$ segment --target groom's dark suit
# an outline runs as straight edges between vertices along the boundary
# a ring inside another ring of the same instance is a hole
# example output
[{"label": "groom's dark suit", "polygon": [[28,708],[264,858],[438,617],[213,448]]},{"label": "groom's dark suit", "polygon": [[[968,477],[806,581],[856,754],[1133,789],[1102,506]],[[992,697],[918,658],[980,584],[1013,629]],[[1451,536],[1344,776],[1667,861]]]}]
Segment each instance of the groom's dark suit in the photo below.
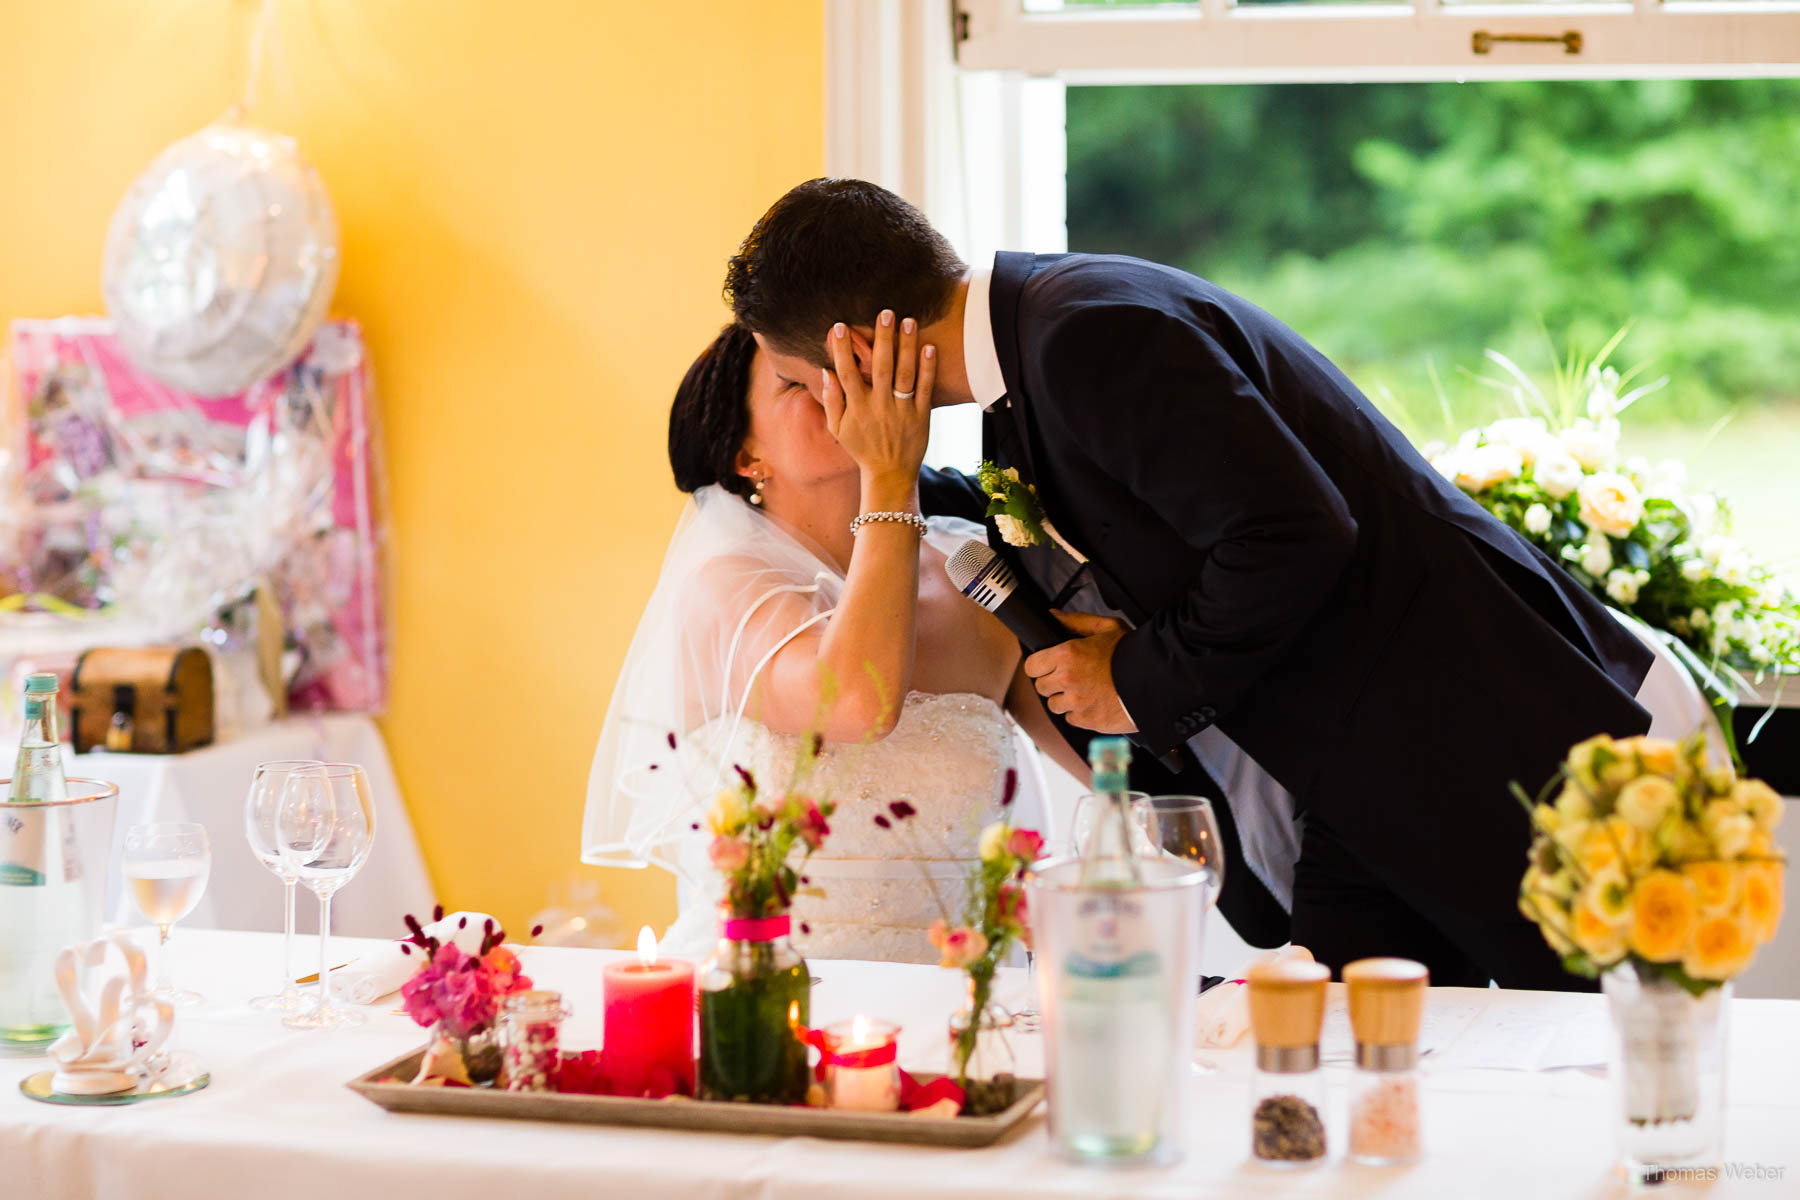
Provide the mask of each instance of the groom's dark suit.
[{"label": "groom's dark suit", "polygon": [[[1433,966],[1435,982],[1559,988],[1573,983],[1515,906],[1529,828],[1507,785],[1541,786],[1572,743],[1596,733],[1641,734],[1650,720],[1633,699],[1651,656],[1556,565],[1436,473],[1342,373],[1296,334],[1248,302],[1178,270],[1118,256],[1000,254],[995,261],[988,311],[1008,397],[986,415],[986,453],[1022,471],[1060,532],[1088,555],[1101,595],[1135,624],[1113,656],[1113,682],[1142,735],[1160,754],[1215,722],[1297,799],[1305,827],[1294,887],[1292,937],[1335,966],[1366,953],[1406,953]],[[933,481],[927,503],[969,515],[980,495]]]}]

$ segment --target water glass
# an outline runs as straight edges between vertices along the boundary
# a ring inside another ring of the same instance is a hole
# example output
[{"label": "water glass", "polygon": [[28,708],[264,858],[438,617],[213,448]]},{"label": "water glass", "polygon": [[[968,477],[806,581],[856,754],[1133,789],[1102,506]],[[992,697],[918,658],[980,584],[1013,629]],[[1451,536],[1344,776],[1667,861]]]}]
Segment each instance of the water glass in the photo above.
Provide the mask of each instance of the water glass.
[{"label": "water glass", "polygon": [[329,943],[331,898],[360,870],[372,846],[375,833],[375,812],[366,771],[358,764],[303,765],[290,770],[283,786],[276,824],[276,845],[299,881],[320,898],[318,1003],[306,1010],[289,1014],[282,1023],[291,1028],[338,1028],[363,1024],[366,1015],[356,1009],[331,1005]]},{"label": "water glass", "polygon": [[166,822],[133,826],[128,832],[123,853],[123,874],[137,910],[159,928],[156,983],[150,995],[181,1007],[197,1005],[204,998],[196,992],[177,989],[170,984],[168,942],[172,926],[191,912],[203,895],[210,873],[211,857],[210,841],[203,825],[190,822]]},{"label": "water glass", "polygon": [[[1208,909],[1215,905],[1222,889],[1225,860],[1216,817],[1210,799],[1198,796],[1171,795],[1150,797],[1134,804],[1133,814],[1136,825],[1142,829],[1155,852],[1199,867],[1206,877],[1206,902]],[[1195,1074],[1211,1074],[1218,1066],[1208,1057],[1196,1054],[1191,1061]]]}]

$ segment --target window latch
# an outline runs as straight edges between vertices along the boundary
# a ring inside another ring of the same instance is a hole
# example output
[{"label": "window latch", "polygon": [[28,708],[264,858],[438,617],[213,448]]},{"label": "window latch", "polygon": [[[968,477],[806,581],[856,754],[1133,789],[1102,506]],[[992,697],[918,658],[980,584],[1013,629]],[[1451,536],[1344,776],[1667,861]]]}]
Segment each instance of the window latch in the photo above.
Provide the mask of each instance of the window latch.
[{"label": "window latch", "polygon": [[1517,34],[1493,33],[1480,29],[1471,35],[1471,50],[1478,55],[1488,55],[1497,43],[1562,44],[1567,55],[1579,55],[1583,48],[1583,36],[1579,30],[1571,30],[1561,34]]}]

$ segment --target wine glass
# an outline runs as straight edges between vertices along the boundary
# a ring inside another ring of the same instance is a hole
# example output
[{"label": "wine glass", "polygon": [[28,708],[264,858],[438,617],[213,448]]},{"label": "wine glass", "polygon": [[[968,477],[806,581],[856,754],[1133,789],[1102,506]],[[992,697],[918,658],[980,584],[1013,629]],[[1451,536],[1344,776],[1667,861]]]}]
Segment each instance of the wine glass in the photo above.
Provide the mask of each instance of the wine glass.
[{"label": "wine glass", "polygon": [[[1095,823],[1108,801],[1106,797],[1089,792],[1083,794],[1077,799],[1072,816],[1069,853],[1078,857],[1084,854]],[[1137,854],[1147,854],[1154,851],[1137,820],[1139,807],[1150,799],[1149,794],[1139,791],[1128,791],[1125,796],[1135,821],[1132,836],[1132,851]]]},{"label": "wine glass", "polygon": [[193,822],[165,822],[131,826],[123,850],[123,873],[137,910],[159,928],[156,980],[151,995],[182,1008],[200,1004],[204,998],[198,993],[174,988],[170,983],[168,941],[172,926],[192,911],[203,894],[210,874],[211,844],[204,826]]},{"label": "wine glass", "polygon": [[[1196,865],[1206,877],[1206,907],[1215,905],[1221,891],[1225,869],[1224,855],[1217,822],[1211,802],[1203,796],[1150,796],[1134,804],[1134,825],[1141,829],[1156,852]],[[1197,1054],[1192,1060],[1196,1074],[1209,1074],[1217,1070],[1216,1063]]]},{"label": "wine glass", "polygon": [[318,896],[320,903],[319,927],[320,959],[317,1004],[287,1016],[282,1024],[294,1028],[338,1028],[363,1024],[366,1015],[355,1008],[332,1007],[330,996],[330,963],[328,953],[331,899],[360,870],[372,846],[375,830],[375,813],[366,772],[359,764],[328,764],[294,767],[284,783],[277,819],[277,846],[301,883]]},{"label": "wine glass", "polygon": [[296,888],[298,876],[282,853],[277,841],[277,824],[285,783],[295,768],[322,767],[322,763],[311,760],[283,760],[257,764],[247,796],[244,813],[246,840],[259,861],[283,882],[285,893],[285,915],[282,965],[283,979],[280,991],[251,999],[251,1006],[260,1010],[296,1011],[311,1003],[297,985],[293,957],[296,916]]}]

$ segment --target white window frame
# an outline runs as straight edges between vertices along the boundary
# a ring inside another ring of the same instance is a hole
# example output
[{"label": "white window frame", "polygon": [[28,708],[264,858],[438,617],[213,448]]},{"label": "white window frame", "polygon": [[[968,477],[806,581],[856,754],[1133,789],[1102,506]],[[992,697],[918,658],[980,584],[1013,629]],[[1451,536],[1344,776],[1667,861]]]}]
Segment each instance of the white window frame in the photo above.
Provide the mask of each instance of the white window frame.
[{"label": "white window frame", "polygon": [[[957,63],[966,70],[1012,70],[1060,78],[1069,83],[1220,82],[1336,82],[1596,78],[1800,76],[1800,3],[1795,0],[1618,0],[1614,2],[1447,3],[1436,1],[1234,5],[1230,0],[1134,7],[1086,7],[1063,11],[1027,11],[1022,0],[957,0]],[[1478,34],[1556,39],[1547,43],[1494,41],[1485,54],[1475,49]],[[1560,40],[1571,33],[1580,39],[1577,53]]]}]

